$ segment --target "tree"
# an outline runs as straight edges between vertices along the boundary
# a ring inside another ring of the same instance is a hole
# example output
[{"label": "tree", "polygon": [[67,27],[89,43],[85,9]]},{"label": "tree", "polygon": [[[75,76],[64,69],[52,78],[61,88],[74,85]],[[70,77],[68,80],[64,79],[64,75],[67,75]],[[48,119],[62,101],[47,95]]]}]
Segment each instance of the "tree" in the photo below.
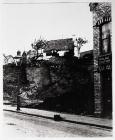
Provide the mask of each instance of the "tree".
[{"label": "tree", "polygon": [[79,59],[80,57],[80,50],[84,43],[85,45],[88,41],[87,40],[80,37],[77,38],[76,36],[73,40],[74,41],[74,45],[77,50],[78,55],[77,53],[78,57]]},{"label": "tree", "polygon": [[39,55],[38,51],[41,49],[41,53],[42,53],[42,49],[47,46],[47,44],[46,40],[45,40],[40,37],[41,38],[36,41],[36,38],[34,42],[34,43],[31,44],[32,48],[36,50],[37,54],[36,59],[40,56]]}]

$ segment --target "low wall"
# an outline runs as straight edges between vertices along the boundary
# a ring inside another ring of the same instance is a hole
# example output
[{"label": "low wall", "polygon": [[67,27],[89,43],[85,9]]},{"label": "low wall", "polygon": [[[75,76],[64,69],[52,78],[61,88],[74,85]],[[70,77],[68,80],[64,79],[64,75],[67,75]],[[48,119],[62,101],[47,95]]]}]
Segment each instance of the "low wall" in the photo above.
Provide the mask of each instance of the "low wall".
[{"label": "low wall", "polygon": [[[92,61],[84,62],[78,62],[78,60],[72,60],[68,59],[68,60],[65,59],[64,63],[60,63],[55,65],[55,63],[51,63],[47,65],[42,64],[40,68],[35,67],[26,67],[26,76],[29,83],[30,90],[34,87],[33,91],[32,89],[32,94],[35,94],[35,98],[41,99],[47,102],[48,104],[43,106],[46,106],[50,108],[55,107],[53,108],[57,108],[57,105],[64,109],[64,110],[68,109],[73,110],[77,112],[84,112],[85,109],[88,112],[93,112],[93,102],[94,104],[93,97],[93,75],[92,77],[93,72],[93,68]],[[5,66],[4,69],[4,92],[13,92],[8,94],[12,95],[13,93],[14,97],[16,93],[16,89],[15,87],[18,79],[17,67]],[[9,86],[10,87],[14,87],[9,90]],[[47,101],[51,98],[50,102]],[[22,78],[20,74],[20,79]]]}]

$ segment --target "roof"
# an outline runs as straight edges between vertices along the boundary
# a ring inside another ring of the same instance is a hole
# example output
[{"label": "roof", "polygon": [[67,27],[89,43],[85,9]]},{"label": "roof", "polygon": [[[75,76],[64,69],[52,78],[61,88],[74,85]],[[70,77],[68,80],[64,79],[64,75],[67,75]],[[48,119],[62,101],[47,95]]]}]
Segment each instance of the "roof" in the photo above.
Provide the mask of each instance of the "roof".
[{"label": "roof", "polygon": [[63,50],[69,50],[73,49],[73,44],[74,46],[72,38],[68,38],[66,39],[61,39],[55,40],[47,41],[48,46],[47,46],[44,48],[44,52],[54,50],[58,50],[56,51]]},{"label": "roof", "polygon": [[80,55],[82,57],[86,55],[91,55],[89,54],[93,55],[93,50],[89,50],[87,51],[81,52]]}]

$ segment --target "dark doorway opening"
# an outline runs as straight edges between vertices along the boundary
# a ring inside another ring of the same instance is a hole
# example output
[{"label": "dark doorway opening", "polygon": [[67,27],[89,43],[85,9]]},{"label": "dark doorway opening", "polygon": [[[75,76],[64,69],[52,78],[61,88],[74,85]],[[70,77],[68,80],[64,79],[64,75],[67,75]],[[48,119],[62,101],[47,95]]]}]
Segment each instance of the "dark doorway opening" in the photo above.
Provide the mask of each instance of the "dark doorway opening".
[{"label": "dark doorway opening", "polygon": [[102,72],[102,106],[103,110],[102,115],[105,117],[112,117],[112,72],[110,71],[104,71],[106,72]]}]

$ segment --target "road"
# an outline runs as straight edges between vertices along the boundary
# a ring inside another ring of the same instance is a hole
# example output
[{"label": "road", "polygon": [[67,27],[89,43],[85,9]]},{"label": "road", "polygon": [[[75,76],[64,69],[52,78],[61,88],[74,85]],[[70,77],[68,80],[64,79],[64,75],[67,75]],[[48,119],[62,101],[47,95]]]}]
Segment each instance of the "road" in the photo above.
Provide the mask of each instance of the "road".
[{"label": "road", "polygon": [[112,130],[110,130],[102,128],[98,128],[93,126],[89,126],[77,124],[69,123],[70,122],[57,121],[59,122],[52,120],[39,117],[25,115],[23,114],[18,114],[14,112],[10,112],[4,111],[3,124],[3,137],[24,137],[28,136],[35,137],[98,137],[112,136]]}]

